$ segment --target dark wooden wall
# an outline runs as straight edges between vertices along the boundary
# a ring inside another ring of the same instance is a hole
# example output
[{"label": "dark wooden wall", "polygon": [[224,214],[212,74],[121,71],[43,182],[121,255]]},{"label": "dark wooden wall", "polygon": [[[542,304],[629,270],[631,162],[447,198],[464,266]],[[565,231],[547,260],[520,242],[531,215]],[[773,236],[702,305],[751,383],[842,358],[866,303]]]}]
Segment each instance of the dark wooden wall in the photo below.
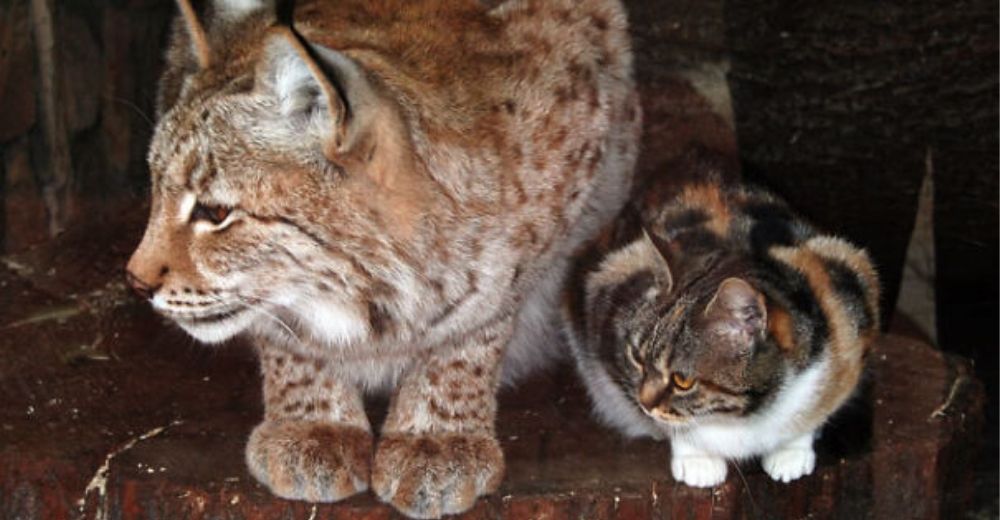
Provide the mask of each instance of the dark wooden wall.
[{"label": "dark wooden wall", "polygon": [[[113,217],[125,208],[142,203],[147,176],[145,157],[153,122],[153,102],[166,31],[174,9],[171,0],[0,0],[0,251],[15,252],[43,242],[78,219]],[[42,24],[52,32],[51,67],[45,67],[40,58],[44,42],[35,36]],[[53,140],[47,131],[45,103],[54,100],[56,110],[52,116],[64,137]],[[38,20],[39,4],[50,10],[49,23]],[[46,93],[46,76],[55,86]],[[55,159],[65,154],[65,162]]]},{"label": "dark wooden wall", "polygon": [[938,338],[942,348],[972,357],[993,401],[988,410],[995,429],[996,417],[998,330],[998,227],[998,3],[991,0],[849,1],[726,0],[726,31],[732,62],[730,78],[745,175],[774,187],[818,223],[862,243],[871,251],[882,273],[886,317],[894,309],[906,247],[913,225],[918,191],[926,174],[933,172]]}]

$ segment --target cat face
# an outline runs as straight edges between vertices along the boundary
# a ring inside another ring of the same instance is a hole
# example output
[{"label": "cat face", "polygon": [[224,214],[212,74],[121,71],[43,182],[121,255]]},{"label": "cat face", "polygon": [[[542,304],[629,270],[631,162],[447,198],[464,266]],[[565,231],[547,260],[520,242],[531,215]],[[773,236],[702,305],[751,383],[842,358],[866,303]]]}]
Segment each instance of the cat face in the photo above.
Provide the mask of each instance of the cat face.
[{"label": "cat face", "polygon": [[[730,266],[708,262],[711,266],[697,276],[685,275],[674,285],[672,276],[661,273],[645,302],[623,316],[619,328],[623,362],[622,371],[628,373],[629,391],[644,413],[660,422],[678,427],[712,417],[736,417],[746,414],[755,404],[757,368],[754,348],[763,337],[766,324],[766,308],[763,296],[742,278],[724,275],[733,271]],[[668,269],[665,263],[659,268]]]},{"label": "cat face", "polygon": [[355,309],[357,296],[375,284],[367,265],[378,252],[378,231],[392,227],[393,212],[406,205],[394,204],[373,185],[404,168],[398,115],[382,100],[355,62],[335,51],[306,43],[288,29],[273,26],[268,14],[256,11],[258,4],[248,3],[249,13],[222,12],[206,33],[196,22],[185,32],[175,35],[161,87],[160,114],[148,157],[152,178],[150,219],[143,238],[128,264],[128,281],[160,311],[202,342],[221,342],[260,320],[276,319],[276,309],[288,310],[305,319],[323,314],[322,324],[334,338],[352,339],[363,332],[362,309]]}]

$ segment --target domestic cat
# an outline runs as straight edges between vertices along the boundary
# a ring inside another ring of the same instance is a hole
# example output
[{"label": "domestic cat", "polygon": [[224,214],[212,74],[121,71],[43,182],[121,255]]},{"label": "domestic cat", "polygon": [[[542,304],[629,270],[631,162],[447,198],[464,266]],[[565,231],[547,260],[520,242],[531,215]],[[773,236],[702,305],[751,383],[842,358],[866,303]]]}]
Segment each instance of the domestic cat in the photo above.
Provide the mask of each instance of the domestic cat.
[{"label": "domestic cat", "polygon": [[[517,376],[555,356],[545,338],[558,334],[558,301],[572,251],[610,221],[624,204],[631,186],[641,115],[632,77],[632,59],[624,9],[618,0],[515,0],[487,3],[470,0],[304,0],[295,2],[291,25],[278,21],[277,7],[263,0],[214,0],[199,11],[179,0],[182,15],[174,25],[158,98],[158,119],[149,153],[152,204],[148,227],[127,268],[128,282],[158,310],[202,342],[217,343],[241,334],[256,346],[262,368],[265,415],[248,440],[245,457],[251,474],[281,497],[332,502],[368,489],[407,515],[427,518],[464,511],[500,484],[505,464],[495,433],[496,390],[502,378]],[[390,393],[390,407],[377,443],[363,405],[365,393]]]},{"label": "domestic cat", "polygon": [[581,253],[566,304],[568,332],[576,365],[601,419],[627,435],[671,440],[673,478],[692,486],[711,487],[726,480],[727,460],[761,456],[763,469],[774,479],[786,483],[814,471],[813,438],[826,420],[852,395],[861,375],[868,346],[879,330],[879,281],[867,253],[844,240],[818,232],[773,195],[759,189],[722,182],[717,174],[706,175],[671,192],[657,185],[613,226]]}]

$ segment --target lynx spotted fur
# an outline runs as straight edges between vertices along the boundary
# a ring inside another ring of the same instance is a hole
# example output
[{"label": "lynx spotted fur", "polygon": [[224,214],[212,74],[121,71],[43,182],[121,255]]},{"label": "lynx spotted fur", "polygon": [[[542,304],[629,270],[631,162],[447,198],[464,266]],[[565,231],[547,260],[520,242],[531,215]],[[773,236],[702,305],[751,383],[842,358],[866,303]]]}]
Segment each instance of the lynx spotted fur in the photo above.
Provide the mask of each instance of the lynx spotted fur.
[{"label": "lynx spotted fur", "polygon": [[[217,0],[199,13],[182,0],[161,80],[157,124],[150,152],[152,204],[147,231],[128,265],[128,280],[162,313],[198,339],[211,344],[244,334],[257,346],[264,380],[265,418],[250,436],[245,455],[251,473],[280,497],[334,502],[372,487],[377,496],[412,517],[435,517],[468,509],[480,495],[495,491],[503,475],[504,459],[494,436],[495,392],[504,376],[515,377],[550,358],[558,295],[571,251],[619,210],[629,190],[640,121],[625,14],[618,0],[514,0],[486,5],[475,1],[341,0],[296,2],[292,27],[277,22],[276,8],[263,0]],[[390,411],[377,440],[362,405],[365,393],[391,391]]]}]

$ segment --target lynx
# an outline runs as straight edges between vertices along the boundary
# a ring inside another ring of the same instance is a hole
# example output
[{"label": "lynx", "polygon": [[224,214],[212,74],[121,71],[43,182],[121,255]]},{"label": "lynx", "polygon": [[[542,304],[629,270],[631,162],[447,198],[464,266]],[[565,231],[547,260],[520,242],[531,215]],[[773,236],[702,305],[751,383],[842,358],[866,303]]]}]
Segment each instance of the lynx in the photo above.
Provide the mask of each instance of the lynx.
[{"label": "lynx", "polygon": [[[250,434],[245,459],[253,476],[282,498],[333,502],[369,489],[406,515],[425,518],[460,512],[499,486],[505,467],[494,431],[497,387],[554,357],[559,294],[571,251],[615,216],[630,190],[641,116],[632,78],[632,60],[624,10],[617,0],[511,0],[506,2],[381,0],[298,1],[290,22],[265,0],[215,0],[199,12],[180,0],[181,16],[174,24],[158,98],[158,120],[149,153],[152,204],[148,227],[126,270],[130,284],[160,312],[203,343],[220,343],[240,334],[256,345],[263,377],[264,419]],[[377,433],[365,415],[365,395],[390,393],[388,416]]]}]

